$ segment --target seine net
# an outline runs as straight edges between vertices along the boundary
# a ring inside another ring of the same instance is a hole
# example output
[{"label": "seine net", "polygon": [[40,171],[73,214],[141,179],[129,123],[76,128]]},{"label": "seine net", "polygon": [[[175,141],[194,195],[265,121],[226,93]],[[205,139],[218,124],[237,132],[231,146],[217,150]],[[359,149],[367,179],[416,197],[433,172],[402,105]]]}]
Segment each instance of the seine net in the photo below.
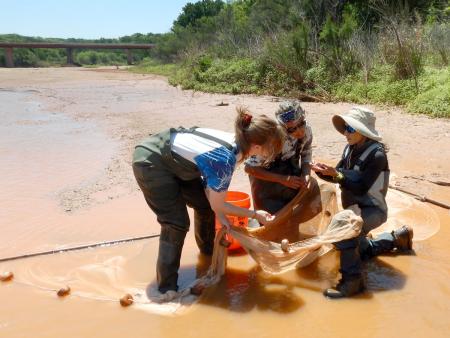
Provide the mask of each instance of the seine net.
[{"label": "seine net", "polygon": [[[338,212],[335,186],[328,183],[318,184],[316,180],[311,179],[307,190],[301,191],[292,201],[276,214],[275,219],[264,226],[255,229],[235,227],[231,227],[228,233],[239,242],[244,249],[266,273],[279,274],[298,267],[303,267],[309,264],[332,249],[332,243],[357,236],[360,232],[363,222],[360,216],[360,210],[356,207]],[[163,295],[159,295],[153,300],[160,302],[170,301],[187,294],[200,291],[205,288],[218,282],[225,272],[227,257],[227,250],[221,243],[226,232],[223,228],[216,235],[215,246],[211,266],[206,274],[192,283],[190,287],[178,292],[168,292]]]}]

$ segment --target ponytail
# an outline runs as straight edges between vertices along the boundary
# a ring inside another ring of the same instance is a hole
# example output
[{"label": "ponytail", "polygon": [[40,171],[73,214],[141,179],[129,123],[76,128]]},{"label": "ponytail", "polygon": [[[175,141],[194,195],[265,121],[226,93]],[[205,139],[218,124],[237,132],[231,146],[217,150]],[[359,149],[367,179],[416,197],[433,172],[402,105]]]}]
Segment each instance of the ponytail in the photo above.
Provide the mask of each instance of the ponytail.
[{"label": "ponytail", "polygon": [[242,154],[244,159],[248,157],[248,154],[252,145],[259,145],[267,148],[270,157],[265,161],[269,162],[273,160],[281,151],[285,137],[284,132],[280,125],[274,120],[264,115],[254,117],[246,107],[239,106],[236,108],[237,112],[237,116],[235,122],[235,140]]}]

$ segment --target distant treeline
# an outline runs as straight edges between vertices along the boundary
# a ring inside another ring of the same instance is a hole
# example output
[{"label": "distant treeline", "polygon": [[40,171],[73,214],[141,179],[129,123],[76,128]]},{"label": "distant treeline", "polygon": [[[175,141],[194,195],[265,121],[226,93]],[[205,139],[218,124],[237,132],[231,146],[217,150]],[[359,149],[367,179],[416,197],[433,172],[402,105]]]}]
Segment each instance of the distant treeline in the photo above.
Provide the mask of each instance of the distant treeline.
[{"label": "distant treeline", "polygon": [[[0,35],[0,42],[12,42],[69,43],[103,43],[107,44],[114,43],[156,43],[164,36],[160,34],[143,34],[137,33],[130,36],[126,36],[115,39],[107,39],[103,38],[94,40],[69,38],[69,39],[52,38],[30,37],[13,34],[8,34]],[[22,48],[15,48],[13,53],[15,66],[22,67],[39,67],[63,65],[67,62],[66,49]],[[90,50],[75,49],[73,52],[74,62],[80,65],[122,65],[127,64],[127,54],[122,50]],[[145,50],[132,50],[133,61],[139,62],[146,57],[151,57],[151,51]],[[0,47],[0,68],[5,66],[5,59],[4,50]]]}]

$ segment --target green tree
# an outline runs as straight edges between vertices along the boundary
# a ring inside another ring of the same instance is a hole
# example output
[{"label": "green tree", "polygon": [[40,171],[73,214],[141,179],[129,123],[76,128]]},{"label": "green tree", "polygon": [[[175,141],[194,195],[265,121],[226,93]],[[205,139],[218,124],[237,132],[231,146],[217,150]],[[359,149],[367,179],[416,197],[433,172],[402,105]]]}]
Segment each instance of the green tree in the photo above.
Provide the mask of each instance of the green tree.
[{"label": "green tree", "polygon": [[258,0],[253,3],[251,9],[250,18],[251,22],[254,27],[259,27],[262,31],[266,33],[275,32],[280,28],[287,28],[289,25],[289,17],[292,0]]},{"label": "green tree", "polygon": [[174,22],[173,25],[176,26],[180,26],[185,28],[190,26],[195,27],[199,20],[204,17],[212,17],[217,15],[224,6],[224,2],[220,0],[202,0],[195,3],[188,3],[183,7],[182,12]]},{"label": "green tree", "polygon": [[320,39],[323,43],[324,47],[324,53],[328,56],[326,60],[327,65],[337,71],[337,75],[342,75],[351,70],[356,65],[352,57],[351,53],[348,53],[348,42],[358,25],[355,8],[350,5],[345,7],[342,17],[342,21],[340,24],[329,15],[320,33]]}]

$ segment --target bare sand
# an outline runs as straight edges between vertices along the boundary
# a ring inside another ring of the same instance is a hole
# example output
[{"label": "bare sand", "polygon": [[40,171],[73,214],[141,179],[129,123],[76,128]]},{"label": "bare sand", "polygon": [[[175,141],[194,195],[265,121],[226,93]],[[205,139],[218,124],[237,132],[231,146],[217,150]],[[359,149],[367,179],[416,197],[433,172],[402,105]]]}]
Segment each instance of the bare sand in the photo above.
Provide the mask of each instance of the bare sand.
[{"label": "bare sand", "polygon": [[[333,302],[325,299],[319,291],[336,280],[335,256],[331,255],[312,267],[273,278],[262,275],[247,256],[231,257],[227,274],[219,285],[210,290],[187,312],[175,317],[162,316],[135,308],[123,309],[114,301],[130,290],[144,289],[154,282],[154,267],[157,250],[157,239],[120,245],[1,263],[0,271],[12,270],[16,274],[13,282],[0,284],[0,298],[5,306],[0,308],[0,336],[13,337],[147,336],[162,337],[191,336],[202,337],[253,334],[260,336],[394,337],[400,334],[412,337],[445,337],[449,331],[450,299],[450,255],[448,249],[450,214],[442,208],[415,203],[403,195],[395,195],[397,212],[403,208],[403,218],[415,224],[423,240],[415,242],[415,256],[383,257],[368,264],[368,293],[355,299]],[[24,69],[0,69],[0,184],[2,188],[0,216],[1,241],[0,258],[33,252],[121,238],[157,234],[159,229],[155,217],[148,209],[133,178],[130,161],[134,145],[146,135],[171,126],[202,126],[232,131],[236,105],[244,105],[257,114],[272,115],[278,104],[279,98],[263,96],[207,94],[172,88],[162,76],[132,74],[123,70],[62,68]],[[372,106],[377,115],[377,128],[390,148],[389,157],[391,169],[399,186],[450,205],[450,190],[431,181],[450,182],[450,120],[406,115],[399,109]],[[304,103],[308,119],[314,131],[314,158],[334,165],[340,157],[346,140],[331,125],[331,115],[346,112],[353,104],[343,103]],[[189,283],[208,266],[199,255],[190,232],[183,254],[180,284]],[[249,191],[247,179],[241,167],[232,182],[232,189]],[[72,287],[73,295],[59,300],[51,290],[67,284]],[[224,101],[228,106],[217,106]]]}]

